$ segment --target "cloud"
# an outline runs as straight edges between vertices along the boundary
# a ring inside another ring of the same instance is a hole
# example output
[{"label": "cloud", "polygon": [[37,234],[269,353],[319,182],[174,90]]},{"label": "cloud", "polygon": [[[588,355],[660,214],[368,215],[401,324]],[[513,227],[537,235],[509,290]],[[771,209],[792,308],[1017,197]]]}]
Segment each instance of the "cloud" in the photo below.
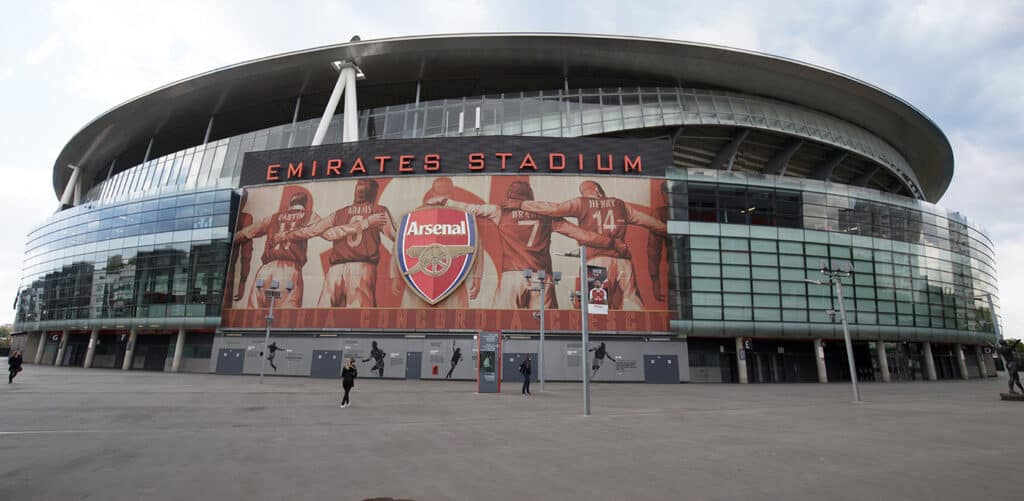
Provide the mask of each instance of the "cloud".
[{"label": "cloud", "polygon": [[217,2],[186,1],[180,2],[97,2],[78,0],[69,0],[53,5],[54,28],[66,39],[62,60],[66,62],[66,90],[77,97],[111,105],[176,80],[242,60],[264,55],[267,49],[261,42],[260,31],[249,31],[239,20],[237,11]]},{"label": "cloud", "polygon": [[915,48],[923,48],[930,52],[974,52],[985,47],[1009,34],[1019,32],[1024,5],[1014,1],[991,1],[980,4],[955,0],[926,0],[922,1],[900,1],[889,3],[881,23],[882,32],[902,40],[905,44]]},{"label": "cloud", "polygon": [[57,50],[61,46],[63,39],[60,33],[52,33],[41,43],[27,52],[24,58],[25,63],[29,65],[37,65],[47,61]]}]

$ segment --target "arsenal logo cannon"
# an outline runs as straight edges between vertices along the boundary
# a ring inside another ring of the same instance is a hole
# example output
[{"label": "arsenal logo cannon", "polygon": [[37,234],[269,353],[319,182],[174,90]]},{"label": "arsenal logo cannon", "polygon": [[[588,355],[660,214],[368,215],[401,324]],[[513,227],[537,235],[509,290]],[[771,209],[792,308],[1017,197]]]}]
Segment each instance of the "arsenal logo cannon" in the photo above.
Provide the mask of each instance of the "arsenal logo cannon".
[{"label": "arsenal logo cannon", "polygon": [[416,210],[403,216],[399,228],[395,254],[403,278],[413,291],[429,304],[437,304],[454,291],[464,280],[472,266],[476,255],[478,234],[474,217],[466,212],[450,208],[439,207]]}]

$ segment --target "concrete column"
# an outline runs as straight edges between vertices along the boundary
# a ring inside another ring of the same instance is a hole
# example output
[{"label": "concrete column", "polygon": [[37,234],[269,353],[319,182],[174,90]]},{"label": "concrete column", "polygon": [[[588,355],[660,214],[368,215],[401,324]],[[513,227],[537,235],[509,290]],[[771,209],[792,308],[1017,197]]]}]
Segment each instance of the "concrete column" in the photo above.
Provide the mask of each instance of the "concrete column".
[{"label": "concrete column", "polygon": [[737,337],[736,340],[737,368],[738,382],[742,384],[748,384],[748,378],[744,340],[742,337]]},{"label": "concrete column", "polygon": [[184,327],[179,328],[179,329],[176,341],[172,364],[170,371],[173,372],[179,372],[182,358],[183,358],[183,351],[185,344],[186,336],[186,332]]},{"label": "concrete column", "polygon": [[876,349],[879,368],[881,373],[882,381],[887,383],[891,381],[891,375],[888,364],[885,342],[880,340],[876,342]]},{"label": "concrete column", "polygon": [[70,330],[63,330],[61,336],[58,349],[57,356],[54,362],[54,366],[61,366],[63,363],[63,359],[70,334]]},{"label": "concrete column", "polygon": [[975,345],[975,354],[979,368],[979,373],[981,378],[987,378],[988,376],[985,355],[984,357],[983,347],[980,345]]},{"label": "concrete column", "polygon": [[814,353],[816,361],[818,379],[819,383],[828,383],[827,370],[823,346],[823,340],[817,337],[814,341]]},{"label": "concrete column", "polygon": [[98,329],[92,329],[83,366],[85,369],[91,368],[93,361],[95,353],[95,349],[98,342]]},{"label": "concrete column", "polygon": [[923,342],[922,345],[927,379],[933,381],[937,380],[936,370],[930,342]]},{"label": "concrete column", "polygon": [[33,363],[37,365],[41,364],[44,352],[47,339],[47,333],[44,331],[40,332],[39,341]]},{"label": "concrete column", "polygon": [[134,351],[137,339],[137,328],[135,327],[130,328],[128,342],[126,348],[122,369],[126,371],[132,368],[134,356]]},{"label": "concrete column", "polygon": [[964,345],[958,344],[955,345],[956,355],[957,360],[961,378],[965,380],[970,378],[969,376],[963,351]]}]

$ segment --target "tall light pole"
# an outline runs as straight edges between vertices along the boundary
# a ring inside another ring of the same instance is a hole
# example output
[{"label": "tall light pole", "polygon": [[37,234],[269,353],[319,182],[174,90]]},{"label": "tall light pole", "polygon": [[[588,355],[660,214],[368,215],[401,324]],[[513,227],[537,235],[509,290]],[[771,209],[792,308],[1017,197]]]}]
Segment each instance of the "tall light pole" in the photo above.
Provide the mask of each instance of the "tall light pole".
[{"label": "tall light pole", "polygon": [[[275,280],[271,281],[270,287],[264,290],[265,283],[263,279],[257,279],[255,283],[256,288],[264,293],[269,300],[269,310],[266,319],[266,326],[263,355],[261,358],[261,364],[259,376],[259,383],[262,384],[264,376],[264,371],[267,358],[270,354],[269,347],[269,340],[273,318],[273,311],[276,298],[281,297],[281,291],[279,287],[279,281]],[[286,285],[287,292],[291,292],[293,288],[293,284],[289,281]]]},{"label": "tall light pole", "polygon": [[[561,279],[561,272],[553,272],[551,282],[547,282],[547,273],[543,270],[539,270],[534,273],[539,284],[536,288],[531,286],[530,291],[539,291],[539,298],[540,302],[539,313],[533,313],[534,317],[539,318],[539,340],[540,346],[538,355],[540,392],[544,393],[544,384],[545,380],[544,371],[545,326],[545,290],[548,283],[557,284]],[[528,283],[532,281],[534,274],[533,270],[524,270],[523,274]]]},{"label": "tall light pole", "polygon": [[558,255],[573,257],[579,256],[580,260],[580,291],[574,293],[571,297],[577,294],[580,299],[581,309],[582,364],[581,362],[583,389],[584,411],[584,416],[591,416],[590,393],[590,375],[588,362],[589,338],[588,311],[589,301],[588,294],[586,289],[588,285],[587,280],[588,275],[587,271],[586,250],[586,246],[581,246],[578,251],[572,251],[564,253],[555,253]]},{"label": "tall light pole", "polygon": [[[826,276],[829,284],[835,287],[837,293],[840,311],[841,322],[843,329],[848,362],[852,385],[853,401],[858,404],[861,400],[858,386],[856,365],[853,356],[852,343],[848,328],[847,317],[843,298],[842,287],[842,278],[852,276],[849,269],[841,270],[828,268],[823,261],[821,269],[821,273]],[[825,281],[805,279],[805,282],[821,285],[825,285]],[[835,314],[834,310],[827,310],[827,312],[833,319]]]}]

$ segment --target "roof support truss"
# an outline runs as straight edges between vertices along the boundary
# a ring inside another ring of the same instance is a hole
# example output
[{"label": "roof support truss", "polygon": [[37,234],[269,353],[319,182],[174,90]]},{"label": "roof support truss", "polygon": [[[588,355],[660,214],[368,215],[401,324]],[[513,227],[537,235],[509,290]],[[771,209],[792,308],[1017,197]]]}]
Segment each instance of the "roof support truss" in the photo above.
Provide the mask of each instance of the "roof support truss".
[{"label": "roof support truss", "polygon": [[739,129],[733,136],[730,142],[723,146],[709,166],[710,169],[721,170],[723,169],[731,171],[738,149],[743,142],[750,133],[750,129]]},{"label": "roof support truss", "polygon": [[768,174],[781,176],[785,174],[790,159],[804,143],[804,140],[795,138],[788,141],[785,145],[782,150],[775,154],[766,165],[764,172]]},{"label": "roof support truss", "polygon": [[845,151],[837,150],[828,157],[827,159],[817,166],[811,178],[826,181],[830,179],[835,168],[847,157],[848,153]]}]

